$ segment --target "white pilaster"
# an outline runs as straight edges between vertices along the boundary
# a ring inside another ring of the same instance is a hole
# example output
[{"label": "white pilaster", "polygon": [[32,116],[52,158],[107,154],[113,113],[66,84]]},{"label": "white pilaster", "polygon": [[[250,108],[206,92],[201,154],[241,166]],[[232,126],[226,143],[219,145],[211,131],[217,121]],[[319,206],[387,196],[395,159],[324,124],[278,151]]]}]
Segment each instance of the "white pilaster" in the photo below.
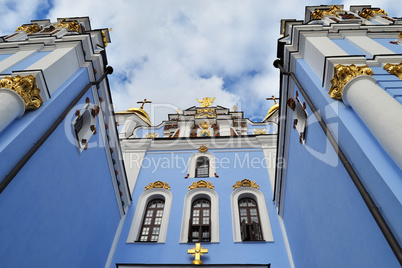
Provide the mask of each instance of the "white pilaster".
[{"label": "white pilaster", "polygon": [[384,149],[400,168],[402,169],[402,144],[401,140],[402,134],[402,106],[393,98],[380,87],[377,84],[375,79],[370,76],[362,75],[354,78],[347,83],[343,90],[343,102],[348,106],[352,107]]},{"label": "white pilaster", "polygon": [[35,53],[37,52],[36,48],[35,50],[21,51],[18,52],[9,57],[4,60],[0,62],[0,73],[4,72],[7,69]]},{"label": "white pilaster", "polygon": [[375,55],[396,54],[395,53],[373,40],[369,37],[365,35],[363,36],[345,36],[345,39],[349,40],[352,43],[366,53],[369,57],[373,57]]},{"label": "white pilaster", "polygon": [[10,124],[14,120],[21,117],[25,111],[25,104],[22,98],[14,91],[10,89],[6,88],[0,88],[0,132]]}]

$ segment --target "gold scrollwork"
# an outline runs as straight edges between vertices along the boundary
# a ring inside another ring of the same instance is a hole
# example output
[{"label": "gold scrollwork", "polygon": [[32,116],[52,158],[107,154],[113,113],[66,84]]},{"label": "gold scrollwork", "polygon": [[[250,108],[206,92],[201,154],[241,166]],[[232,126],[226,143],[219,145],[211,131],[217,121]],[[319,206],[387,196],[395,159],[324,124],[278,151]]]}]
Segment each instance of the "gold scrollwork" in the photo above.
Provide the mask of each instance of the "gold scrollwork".
[{"label": "gold scrollwork", "polygon": [[388,15],[384,10],[379,8],[375,9],[371,9],[365,8],[367,9],[363,9],[359,14],[359,16],[365,19],[369,20],[373,17],[378,14]]},{"label": "gold scrollwork", "polygon": [[210,109],[206,108],[207,109],[200,109],[196,111],[196,115],[195,118],[200,118],[207,117],[212,118],[216,117],[216,114],[215,109],[209,108]]},{"label": "gold scrollwork", "polygon": [[38,32],[42,30],[41,29],[38,25],[34,24],[30,24],[32,25],[23,25],[18,27],[15,31],[24,31],[28,34],[33,34]]},{"label": "gold scrollwork", "polygon": [[0,88],[8,88],[14,91],[20,95],[24,101],[26,109],[36,109],[40,107],[43,101],[40,95],[40,90],[37,86],[35,76],[31,75],[26,76],[22,77],[18,75],[14,77],[8,76],[0,80]]},{"label": "gold scrollwork", "polygon": [[397,76],[401,81],[402,79],[402,62],[398,64],[392,64],[388,63],[383,66],[384,69],[391,74]]},{"label": "gold scrollwork", "polygon": [[321,19],[326,15],[333,15],[338,16],[338,12],[342,11],[341,10],[337,5],[333,5],[330,9],[327,10],[323,10],[317,9],[313,12],[311,14],[311,18],[314,19]]},{"label": "gold scrollwork", "polygon": [[81,29],[81,25],[78,22],[74,21],[69,21],[68,23],[67,19],[63,18],[55,27],[56,28],[66,28],[70,31],[75,31],[79,33]]},{"label": "gold scrollwork", "polygon": [[149,132],[143,137],[146,138],[158,138],[159,136],[160,135],[156,132]]},{"label": "gold scrollwork", "polygon": [[197,182],[193,182],[192,185],[189,186],[189,191],[193,189],[200,188],[205,188],[214,189],[214,186],[210,183],[212,182],[207,182],[203,180],[201,180]]},{"label": "gold scrollwork", "polygon": [[331,80],[331,87],[328,93],[333,99],[342,99],[343,89],[346,84],[353,78],[360,75],[373,75],[373,70],[366,65],[362,66],[357,66],[353,64],[348,66],[347,66],[339,64],[334,67],[334,76]]},{"label": "gold scrollwork", "polygon": [[145,187],[145,191],[150,189],[157,188],[161,188],[165,189],[170,190],[170,187],[167,182],[157,181],[153,183],[151,183],[153,182],[149,183],[149,185]]},{"label": "gold scrollwork", "polygon": [[211,106],[215,99],[215,97],[213,98],[208,97],[204,97],[203,100],[198,100],[198,98],[196,99],[200,104],[201,102],[201,106],[202,108]]},{"label": "gold scrollwork", "polygon": [[102,33],[102,37],[104,45],[104,47],[108,47],[106,46],[108,45],[105,33],[106,32],[102,30],[101,33]]},{"label": "gold scrollwork", "polygon": [[233,185],[233,190],[234,190],[241,187],[250,187],[254,188],[259,189],[259,186],[254,182],[256,181],[251,181],[247,179],[243,179],[242,181],[236,181],[236,183],[237,184]]},{"label": "gold scrollwork", "polygon": [[254,134],[255,135],[261,135],[268,134],[267,130],[265,129],[255,129]]},{"label": "gold scrollwork", "polygon": [[402,39],[402,32],[400,32],[398,36],[399,39]]},{"label": "gold scrollwork", "polygon": [[200,153],[201,152],[206,152],[208,149],[209,148],[205,145],[200,145],[198,149]]}]

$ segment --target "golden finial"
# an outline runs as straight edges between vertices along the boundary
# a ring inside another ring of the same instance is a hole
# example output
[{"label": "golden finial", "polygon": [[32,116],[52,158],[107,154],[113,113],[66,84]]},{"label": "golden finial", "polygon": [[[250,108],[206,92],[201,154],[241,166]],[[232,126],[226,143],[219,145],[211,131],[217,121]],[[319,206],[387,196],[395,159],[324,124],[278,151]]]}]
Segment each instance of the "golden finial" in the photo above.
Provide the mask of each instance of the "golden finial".
[{"label": "golden finial", "polygon": [[142,103],[141,107],[139,108],[142,109],[143,109],[144,104],[147,103],[152,103],[152,101],[147,101],[147,99],[142,100],[144,101],[137,101],[137,103]]},{"label": "golden finial", "polygon": [[197,100],[200,104],[201,102],[201,107],[207,107],[211,106],[215,99],[215,97],[213,98],[208,97],[204,97],[203,100],[198,100],[198,97]]},{"label": "golden finial", "polygon": [[275,98],[273,94],[272,97],[273,98],[266,98],[266,100],[273,100],[275,105],[276,104],[277,104],[276,100],[279,100],[279,98]]},{"label": "golden finial", "polygon": [[198,149],[200,152],[204,152],[208,151],[208,147],[205,145],[200,145]]},{"label": "golden finial", "polygon": [[170,190],[170,187],[167,182],[157,181],[153,183],[151,183],[153,182],[149,183],[149,185],[145,187],[145,191],[150,189],[157,188],[161,188],[165,189]]},{"label": "golden finial", "polygon": [[203,180],[201,180],[197,182],[193,182],[192,185],[189,186],[189,191],[197,188],[205,188],[214,189],[214,186],[210,183],[212,182],[207,182]]},{"label": "golden finial", "polygon": [[200,258],[203,254],[207,254],[208,253],[208,249],[204,248],[202,248],[200,243],[196,243],[194,248],[190,249],[188,249],[188,254],[193,254],[195,257],[194,261],[191,262],[191,264],[198,265],[202,265],[203,263],[200,259]]},{"label": "golden finial", "polygon": [[177,114],[179,114],[182,110],[180,108],[176,110]]},{"label": "golden finial", "polygon": [[236,112],[238,108],[235,104],[232,108],[234,111],[235,112]]}]

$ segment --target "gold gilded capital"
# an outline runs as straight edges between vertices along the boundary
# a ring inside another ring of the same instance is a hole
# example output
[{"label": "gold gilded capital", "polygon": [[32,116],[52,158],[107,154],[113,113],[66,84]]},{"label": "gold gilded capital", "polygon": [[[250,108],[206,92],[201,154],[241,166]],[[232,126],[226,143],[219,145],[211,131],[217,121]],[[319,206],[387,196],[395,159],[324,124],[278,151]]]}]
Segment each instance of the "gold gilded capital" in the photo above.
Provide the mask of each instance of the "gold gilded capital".
[{"label": "gold gilded capital", "polygon": [[66,22],[68,21],[64,18],[54,27],[57,28],[66,28],[70,31],[75,31],[79,33],[81,28],[81,25],[75,21]]},{"label": "gold gilded capital", "polygon": [[38,25],[34,24],[30,25],[23,25],[18,27],[15,31],[24,31],[29,34],[33,34],[37,32],[41,31],[41,29]]},{"label": "gold gilded capital", "polygon": [[0,88],[8,88],[14,91],[19,94],[22,98],[25,104],[25,109],[36,109],[40,107],[43,101],[40,95],[40,90],[37,86],[35,76],[31,75],[26,76],[22,77],[18,75],[14,77],[8,76],[0,80]]},{"label": "gold gilded capital", "polygon": [[389,63],[385,64],[383,68],[391,74],[395,75],[396,76],[401,80],[402,80],[402,62],[398,64],[391,64]]},{"label": "gold gilded capital", "polygon": [[375,9],[371,9],[365,8],[367,9],[363,9],[359,14],[359,16],[365,19],[369,20],[377,14],[389,15],[384,11],[385,10],[379,8]]},{"label": "gold gilded capital", "polygon": [[342,99],[343,89],[346,84],[353,78],[360,75],[373,75],[373,70],[366,65],[362,66],[357,66],[353,64],[348,66],[339,64],[334,67],[334,76],[331,80],[331,87],[328,93],[334,99]]},{"label": "gold gilded capital", "polygon": [[313,12],[311,14],[311,18],[314,19],[321,19],[326,15],[333,15],[338,16],[338,12],[342,11],[341,10],[337,5],[333,5],[330,9],[327,10],[323,10],[317,9]]}]

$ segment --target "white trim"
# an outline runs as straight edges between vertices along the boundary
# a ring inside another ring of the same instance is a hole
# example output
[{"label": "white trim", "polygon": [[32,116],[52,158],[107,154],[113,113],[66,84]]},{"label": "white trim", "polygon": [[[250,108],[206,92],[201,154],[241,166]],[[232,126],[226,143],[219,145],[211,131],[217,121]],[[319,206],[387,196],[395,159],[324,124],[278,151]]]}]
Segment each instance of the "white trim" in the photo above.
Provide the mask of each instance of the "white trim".
[{"label": "white trim", "polygon": [[291,268],[295,268],[295,267],[291,251],[290,246],[287,235],[286,230],[282,217],[279,216],[278,218],[280,225],[282,233],[282,238],[283,236],[285,246],[289,261],[290,265]]},{"label": "white trim", "polygon": [[180,237],[180,243],[188,243],[188,233],[189,223],[191,211],[191,206],[194,201],[199,198],[207,198],[211,203],[211,241],[209,242],[215,243],[219,243],[219,199],[218,195],[214,190],[207,188],[199,188],[191,190],[185,197],[184,200],[183,214]]},{"label": "white trim", "polygon": [[214,175],[216,172],[215,156],[212,153],[208,152],[197,152],[190,156],[189,162],[189,166],[188,173],[190,178],[194,178],[195,177],[196,161],[198,158],[203,156],[208,157],[209,161],[209,176],[207,177],[214,177]]},{"label": "white trim", "polygon": [[250,187],[242,187],[233,191],[231,195],[232,222],[233,230],[233,236],[234,242],[242,242],[241,237],[240,227],[239,210],[238,203],[239,199],[246,197],[251,197],[256,201],[258,206],[258,210],[260,218],[264,241],[268,242],[272,242],[274,241],[270,223],[268,213],[264,196],[262,192],[254,188]]},{"label": "white trim", "polygon": [[135,243],[138,239],[139,234],[147,204],[152,200],[158,198],[162,198],[165,202],[160,230],[160,232],[157,243],[165,243],[166,239],[167,232],[170,214],[172,201],[172,195],[170,191],[165,189],[159,188],[154,188],[144,192],[139,198],[136,209],[131,226],[127,240],[127,243]]},{"label": "white trim", "polygon": [[109,268],[111,266],[112,262],[120,237],[122,229],[124,225],[126,215],[122,215],[124,216],[121,218],[115,234],[114,239],[109,252],[107,260],[105,266],[105,268]]}]

